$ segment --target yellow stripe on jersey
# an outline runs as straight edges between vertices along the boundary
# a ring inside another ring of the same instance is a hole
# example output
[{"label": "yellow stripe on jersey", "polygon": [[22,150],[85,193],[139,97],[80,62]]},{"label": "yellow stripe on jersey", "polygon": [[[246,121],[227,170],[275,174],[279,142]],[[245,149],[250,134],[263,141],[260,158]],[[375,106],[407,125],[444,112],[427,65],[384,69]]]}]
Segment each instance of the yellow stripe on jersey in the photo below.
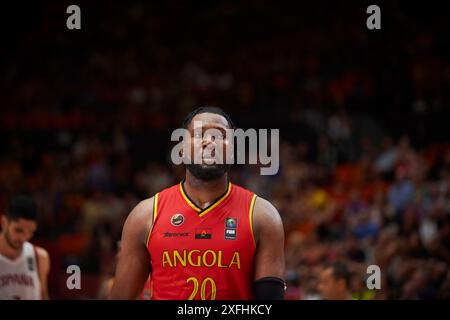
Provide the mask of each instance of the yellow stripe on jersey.
[{"label": "yellow stripe on jersey", "polygon": [[249,221],[253,242],[256,248],[256,243],[254,235],[253,224],[253,214],[255,202],[257,196],[255,193],[252,198],[251,203],[249,209]]},{"label": "yellow stripe on jersey", "polygon": [[185,195],[184,189],[181,181],[180,186],[180,191],[182,195],[185,200],[195,211],[200,212],[201,210],[201,208],[197,207],[189,198],[186,194]]},{"label": "yellow stripe on jersey", "polygon": [[158,197],[159,193],[155,194],[153,202],[153,211],[152,224],[150,228],[149,232],[147,236],[146,245],[147,248],[148,246],[148,242],[153,229],[158,212]]},{"label": "yellow stripe on jersey", "polygon": [[209,206],[207,208],[203,209],[199,207],[194,203],[192,202],[185,192],[181,181],[180,186],[180,191],[182,195],[185,200],[199,215],[201,217],[205,215],[216,207],[227,198],[231,191],[232,187],[232,186],[231,182],[228,183],[227,190],[223,196],[222,196]]}]

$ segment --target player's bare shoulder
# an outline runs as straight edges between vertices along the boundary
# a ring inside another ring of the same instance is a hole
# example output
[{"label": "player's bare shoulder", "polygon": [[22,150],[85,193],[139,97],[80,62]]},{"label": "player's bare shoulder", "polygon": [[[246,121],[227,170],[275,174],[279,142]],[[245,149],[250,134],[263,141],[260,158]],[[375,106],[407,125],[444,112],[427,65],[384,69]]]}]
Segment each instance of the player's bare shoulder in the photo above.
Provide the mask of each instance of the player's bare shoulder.
[{"label": "player's bare shoulder", "polygon": [[38,257],[38,260],[41,266],[43,266],[44,267],[40,269],[44,269],[47,272],[50,266],[50,257],[46,249],[43,248],[38,246],[35,246],[36,253]]},{"label": "player's bare shoulder", "polygon": [[253,225],[255,233],[255,241],[258,242],[258,240],[261,236],[265,236],[267,234],[278,234],[284,236],[284,232],[282,220],[278,211],[272,203],[265,199],[258,196],[255,201],[253,212]]},{"label": "player's bare shoulder", "polygon": [[154,197],[153,197],[140,201],[133,209],[128,216],[124,224],[124,229],[133,234],[138,235],[140,241],[145,242],[152,226],[153,220],[153,213]]}]

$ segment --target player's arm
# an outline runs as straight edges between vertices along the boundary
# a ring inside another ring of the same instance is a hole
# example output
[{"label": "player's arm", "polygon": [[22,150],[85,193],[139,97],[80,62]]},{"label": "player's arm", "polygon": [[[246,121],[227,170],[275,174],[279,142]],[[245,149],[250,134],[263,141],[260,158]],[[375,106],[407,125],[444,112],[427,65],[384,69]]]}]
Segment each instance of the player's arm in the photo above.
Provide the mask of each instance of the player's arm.
[{"label": "player's arm", "polygon": [[285,268],[284,245],[284,230],[281,218],[277,210],[271,203],[264,199],[257,197],[255,201],[253,212],[253,217],[254,235],[256,243],[255,269],[254,280],[255,280],[253,292],[256,299],[284,299],[285,282],[284,279]]},{"label": "player's arm", "polygon": [[111,290],[110,299],[137,299],[142,291],[151,270],[150,257],[146,247],[146,239],[151,227],[153,207],[153,197],[139,203],[131,212],[125,221],[122,233],[121,247],[113,285]]},{"label": "player's arm", "polygon": [[38,255],[39,271],[39,276],[41,287],[41,297],[43,300],[48,299],[48,277],[50,269],[50,260],[48,252],[44,249],[40,247],[36,247],[36,254]]}]

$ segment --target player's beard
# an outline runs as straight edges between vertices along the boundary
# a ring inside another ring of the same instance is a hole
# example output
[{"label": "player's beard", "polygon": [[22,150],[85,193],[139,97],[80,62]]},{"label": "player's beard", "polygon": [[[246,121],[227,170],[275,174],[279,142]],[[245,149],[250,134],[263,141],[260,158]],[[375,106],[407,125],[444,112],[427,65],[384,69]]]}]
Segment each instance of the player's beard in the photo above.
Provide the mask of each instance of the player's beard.
[{"label": "player's beard", "polygon": [[200,180],[206,181],[210,181],[218,179],[228,172],[231,166],[230,164],[215,164],[211,165],[201,164],[185,164],[188,171],[196,178]]}]

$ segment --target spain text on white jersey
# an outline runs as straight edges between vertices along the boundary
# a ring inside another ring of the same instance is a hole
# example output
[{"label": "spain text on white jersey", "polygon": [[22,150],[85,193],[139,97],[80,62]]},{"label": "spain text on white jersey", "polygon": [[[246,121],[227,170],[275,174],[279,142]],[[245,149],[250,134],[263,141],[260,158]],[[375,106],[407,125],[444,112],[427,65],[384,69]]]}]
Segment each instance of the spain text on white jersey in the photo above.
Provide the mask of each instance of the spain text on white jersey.
[{"label": "spain text on white jersey", "polygon": [[41,299],[41,286],[38,271],[38,266],[36,254],[34,247],[30,242],[24,242],[22,253],[17,259],[12,260],[0,254],[0,299],[2,300],[9,299],[36,300]]}]

